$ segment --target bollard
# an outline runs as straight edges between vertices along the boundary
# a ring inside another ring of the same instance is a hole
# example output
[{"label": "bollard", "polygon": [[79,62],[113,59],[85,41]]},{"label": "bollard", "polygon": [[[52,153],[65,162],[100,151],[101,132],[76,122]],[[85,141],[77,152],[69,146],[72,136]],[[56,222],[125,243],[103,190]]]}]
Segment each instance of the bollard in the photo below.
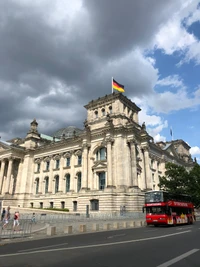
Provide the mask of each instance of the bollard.
[{"label": "bollard", "polygon": [[49,226],[47,229],[47,234],[48,236],[52,236],[56,234],[56,227],[54,226]]},{"label": "bollard", "polygon": [[79,227],[79,231],[82,232],[86,232],[86,225],[80,225]]},{"label": "bollard", "polygon": [[99,224],[93,224],[92,226],[92,230],[95,231],[99,231]]},{"label": "bollard", "polygon": [[64,233],[68,234],[72,234],[72,226],[66,226],[64,229]]},{"label": "bollard", "polygon": [[135,227],[135,221],[131,221],[130,223],[130,227]]},{"label": "bollard", "polygon": [[114,230],[115,229],[119,229],[119,223],[118,222],[114,222],[113,225]]},{"label": "bollard", "polygon": [[123,222],[123,227],[126,228],[128,227],[128,222]]},{"label": "bollard", "polygon": [[104,224],[103,227],[104,230],[109,230],[110,228],[110,224]]}]

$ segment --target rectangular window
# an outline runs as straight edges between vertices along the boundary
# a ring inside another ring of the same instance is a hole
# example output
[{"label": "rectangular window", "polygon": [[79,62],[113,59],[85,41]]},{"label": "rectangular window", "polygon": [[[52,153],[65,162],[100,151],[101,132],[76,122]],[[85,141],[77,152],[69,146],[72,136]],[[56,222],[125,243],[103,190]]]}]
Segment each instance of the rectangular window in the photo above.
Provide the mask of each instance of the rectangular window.
[{"label": "rectangular window", "polygon": [[105,186],[105,172],[101,172],[100,174],[99,172],[99,190],[104,190]]},{"label": "rectangular window", "polygon": [[65,209],[65,202],[63,200],[61,203],[61,209]]},{"label": "rectangular window", "polygon": [[152,182],[155,182],[154,172],[153,174],[152,172]]},{"label": "rectangular window", "polygon": [[39,179],[37,179],[36,182],[36,194],[38,194],[39,190]]},{"label": "rectangular window", "polygon": [[60,165],[60,160],[58,158],[56,161],[56,169],[59,169]]},{"label": "rectangular window", "polygon": [[37,172],[40,172],[40,163],[38,163],[37,166]]},{"label": "rectangular window", "polygon": [[78,165],[81,165],[82,163],[82,156],[80,154],[78,157]]},{"label": "rectangular window", "polygon": [[99,209],[99,201],[97,200],[93,200],[89,201],[91,202],[91,210],[94,211],[98,211]]},{"label": "rectangular window", "polygon": [[49,178],[47,177],[45,181],[45,193],[48,193],[49,182]]},{"label": "rectangular window", "polygon": [[50,208],[53,208],[54,204],[53,202],[50,202]]},{"label": "rectangular window", "polygon": [[66,192],[69,192],[70,190],[70,175],[67,175],[66,180]]},{"label": "rectangular window", "polygon": [[106,152],[105,148],[101,148],[100,151],[100,160],[105,160],[106,158]]},{"label": "rectangular window", "polygon": [[77,201],[73,201],[73,211],[77,211]]},{"label": "rectangular window", "polygon": [[79,192],[81,188],[81,173],[78,174],[77,183],[77,191]]},{"label": "rectangular window", "polygon": [[50,162],[48,160],[46,163],[46,171],[49,171]]},{"label": "rectangular window", "polygon": [[66,166],[69,167],[70,165],[70,158],[67,158],[66,161]]}]

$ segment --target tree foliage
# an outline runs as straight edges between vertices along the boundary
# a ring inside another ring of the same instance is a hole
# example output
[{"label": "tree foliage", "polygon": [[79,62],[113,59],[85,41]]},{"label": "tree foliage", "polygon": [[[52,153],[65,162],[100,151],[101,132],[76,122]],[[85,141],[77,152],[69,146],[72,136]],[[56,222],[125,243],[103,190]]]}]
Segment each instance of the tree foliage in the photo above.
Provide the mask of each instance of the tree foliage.
[{"label": "tree foliage", "polygon": [[160,177],[160,181],[159,186],[161,190],[165,190],[176,194],[187,194],[191,196],[192,200],[196,207],[200,207],[200,166],[199,164],[195,164],[193,168],[189,171],[186,170],[183,166],[179,166],[175,164],[171,163],[167,163],[166,166],[165,176]]}]

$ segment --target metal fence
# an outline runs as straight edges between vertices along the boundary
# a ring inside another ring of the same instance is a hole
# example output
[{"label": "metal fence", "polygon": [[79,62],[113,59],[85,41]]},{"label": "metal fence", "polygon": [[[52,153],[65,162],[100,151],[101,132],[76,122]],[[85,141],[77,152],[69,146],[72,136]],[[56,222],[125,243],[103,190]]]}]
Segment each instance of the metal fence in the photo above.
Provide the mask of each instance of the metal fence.
[{"label": "metal fence", "polygon": [[6,226],[3,227],[4,222],[1,222],[0,227],[0,238],[9,239],[14,238],[25,237],[30,235],[31,234],[32,226],[32,221],[29,219],[20,219],[20,222],[19,226],[15,226],[14,228],[14,221],[15,220],[11,219]]},{"label": "metal fence", "polygon": [[[128,212],[120,213],[122,212],[106,213],[91,213],[87,214],[81,213],[67,214],[69,213],[63,214],[57,214],[45,213],[45,210],[44,213],[35,213],[35,221],[38,222],[44,223],[48,222],[48,223],[52,222],[69,221],[82,221],[109,220],[120,220],[120,219],[124,220],[125,218],[130,219],[136,219],[140,220],[141,219],[145,219],[145,215],[143,213],[137,212]],[[33,215],[31,214],[22,214],[21,213],[20,218],[27,219],[31,220]]]}]

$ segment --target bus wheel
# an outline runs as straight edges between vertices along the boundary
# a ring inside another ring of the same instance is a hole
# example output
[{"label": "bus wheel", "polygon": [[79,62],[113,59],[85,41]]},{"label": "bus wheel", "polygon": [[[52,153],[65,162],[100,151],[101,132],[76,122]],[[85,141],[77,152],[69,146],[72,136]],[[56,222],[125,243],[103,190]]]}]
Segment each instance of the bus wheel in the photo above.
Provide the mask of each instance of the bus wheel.
[{"label": "bus wheel", "polygon": [[173,226],[176,226],[177,224],[176,218],[173,218]]}]

